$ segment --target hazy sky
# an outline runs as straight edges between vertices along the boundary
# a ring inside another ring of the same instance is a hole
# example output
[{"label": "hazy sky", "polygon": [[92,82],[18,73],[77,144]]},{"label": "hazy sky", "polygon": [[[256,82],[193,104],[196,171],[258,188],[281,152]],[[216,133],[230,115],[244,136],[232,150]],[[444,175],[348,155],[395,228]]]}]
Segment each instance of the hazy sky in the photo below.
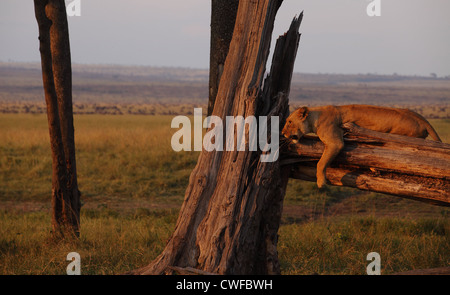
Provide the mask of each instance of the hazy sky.
[{"label": "hazy sky", "polygon": [[[304,19],[300,29],[302,36],[295,71],[313,73],[364,73],[420,75],[435,73],[439,76],[450,75],[450,0],[381,0],[381,16],[369,17],[365,11],[371,0],[285,0],[277,16],[274,37],[283,34],[294,16],[304,10]],[[69,17],[72,57],[73,63],[122,64],[207,68],[209,64],[209,44],[210,0],[81,0],[81,16]],[[0,0],[0,61],[39,61],[37,24],[34,15],[33,0]]]}]

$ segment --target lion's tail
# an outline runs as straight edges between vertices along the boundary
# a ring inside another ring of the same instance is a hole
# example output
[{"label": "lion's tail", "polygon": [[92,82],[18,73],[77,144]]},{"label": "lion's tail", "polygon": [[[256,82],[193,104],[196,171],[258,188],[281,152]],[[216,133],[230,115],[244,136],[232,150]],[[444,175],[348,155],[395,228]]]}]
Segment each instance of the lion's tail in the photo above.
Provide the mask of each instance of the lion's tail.
[{"label": "lion's tail", "polygon": [[433,139],[434,140],[439,142],[443,142],[442,141],[437,133],[434,129],[429,122],[426,122],[426,126],[425,124],[428,133]]},{"label": "lion's tail", "polygon": [[439,136],[435,130],[431,125],[424,117],[419,114],[415,112],[412,112],[424,125],[428,133],[428,135],[432,137],[434,141],[442,142],[442,141]]}]

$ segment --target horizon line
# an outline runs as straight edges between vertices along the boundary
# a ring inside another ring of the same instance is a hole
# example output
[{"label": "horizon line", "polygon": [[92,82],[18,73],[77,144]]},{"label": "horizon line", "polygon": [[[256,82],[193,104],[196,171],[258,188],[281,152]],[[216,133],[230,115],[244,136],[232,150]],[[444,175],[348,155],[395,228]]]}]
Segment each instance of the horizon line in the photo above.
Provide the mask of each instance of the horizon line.
[{"label": "horizon line", "polygon": [[[350,73],[328,72],[299,72],[297,71],[292,74],[317,75],[333,75],[356,76],[363,75],[384,76],[407,77],[415,77],[431,79],[438,79],[445,80],[450,79],[450,74],[440,76],[432,72],[428,75],[422,74],[404,74],[395,72],[389,74],[373,72],[359,73]],[[133,64],[111,63],[90,63],[72,62],[72,66],[85,66],[118,67],[127,67],[146,68],[169,69],[177,69],[203,71],[209,71],[209,68],[196,67],[178,66],[173,66],[143,65]],[[40,67],[41,61],[12,61],[14,60],[5,61],[0,59],[0,65],[39,65]]]}]

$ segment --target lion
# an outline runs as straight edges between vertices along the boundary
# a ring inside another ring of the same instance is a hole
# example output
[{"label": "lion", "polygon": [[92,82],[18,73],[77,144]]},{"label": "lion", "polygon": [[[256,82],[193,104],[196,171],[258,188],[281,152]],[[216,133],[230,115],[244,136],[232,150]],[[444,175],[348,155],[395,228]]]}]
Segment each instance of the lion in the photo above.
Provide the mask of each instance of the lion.
[{"label": "lion", "polygon": [[344,131],[341,126],[343,123],[353,123],[361,127],[375,131],[420,138],[425,138],[429,135],[436,141],[442,142],[438,135],[429,122],[420,115],[410,110],[366,105],[346,105],[341,106],[301,107],[294,111],[287,119],[284,127],[282,133],[285,137],[295,143],[305,134],[310,133],[315,133],[323,143],[325,147],[323,154],[317,165],[317,184],[320,189],[326,184],[326,169],[329,165],[344,147]]}]

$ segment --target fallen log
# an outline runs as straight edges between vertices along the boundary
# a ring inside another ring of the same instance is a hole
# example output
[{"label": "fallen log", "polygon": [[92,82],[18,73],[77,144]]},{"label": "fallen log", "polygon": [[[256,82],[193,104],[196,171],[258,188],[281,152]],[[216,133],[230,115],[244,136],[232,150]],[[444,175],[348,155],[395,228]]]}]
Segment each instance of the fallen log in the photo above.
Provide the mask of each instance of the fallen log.
[{"label": "fallen log", "polygon": [[[327,179],[329,184],[339,186],[346,186],[408,198],[442,206],[450,206],[450,144],[443,143],[427,140],[377,132],[365,129],[352,124],[346,124],[342,127],[347,131],[344,148],[327,170]],[[289,145],[287,152],[283,153],[282,165],[292,165],[290,177],[310,181],[316,181],[316,165],[324,150],[324,144],[316,136],[305,136],[296,144]]]}]

